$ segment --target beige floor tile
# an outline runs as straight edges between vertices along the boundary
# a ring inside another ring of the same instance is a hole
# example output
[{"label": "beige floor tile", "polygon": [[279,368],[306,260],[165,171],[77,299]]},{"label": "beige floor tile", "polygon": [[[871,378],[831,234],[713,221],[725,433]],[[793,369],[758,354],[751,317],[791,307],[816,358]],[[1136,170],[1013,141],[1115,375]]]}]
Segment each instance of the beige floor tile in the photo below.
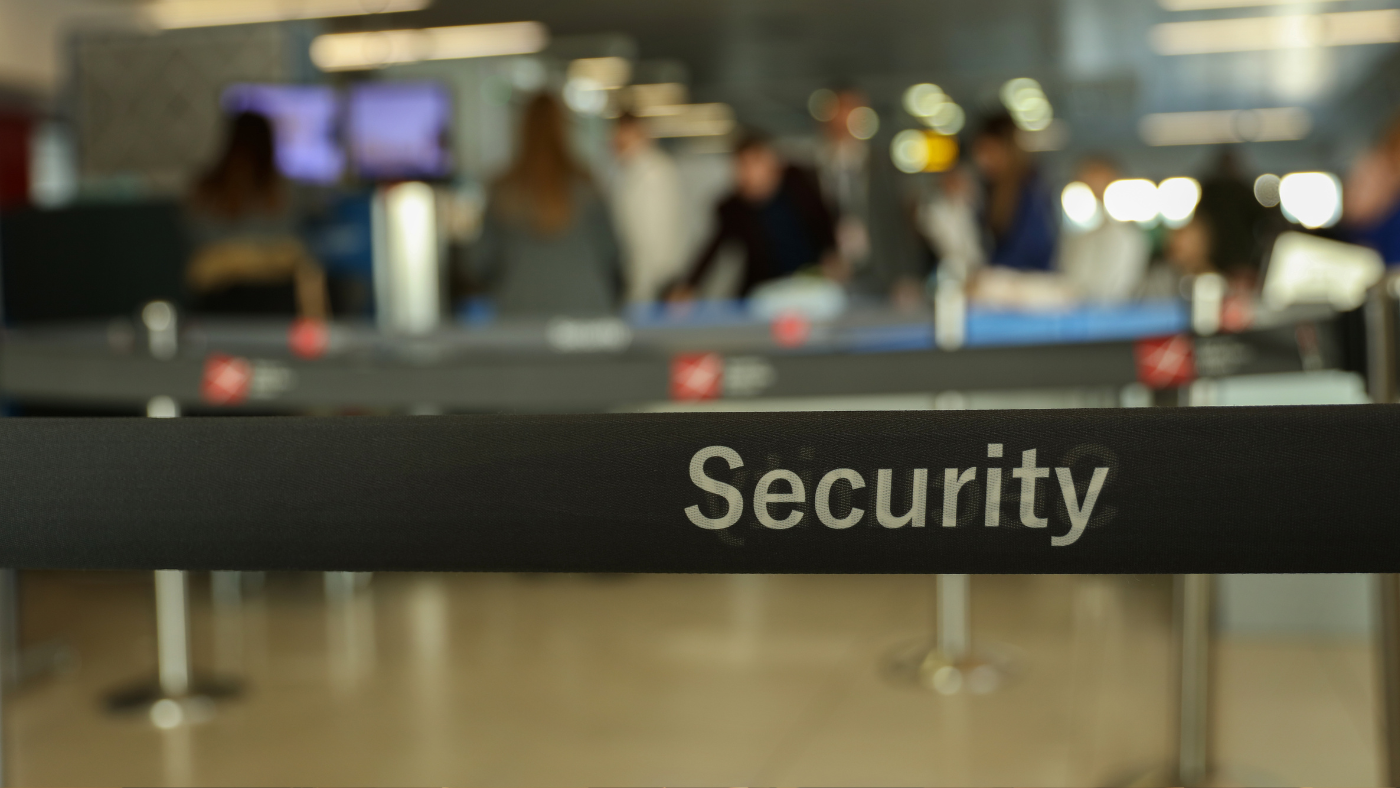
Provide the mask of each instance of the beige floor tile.
[{"label": "beige floor tile", "polygon": [[[195,663],[245,677],[249,691],[204,725],[160,732],[138,717],[112,718],[99,705],[104,691],[154,671],[150,575],[29,573],[25,580],[24,639],[31,644],[59,639],[80,658],[72,669],[25,685],[8,706],[11,779],[25,785],[202,784],[646,785],[843,784],[1097,785],[1165,762],[1171,742],[1170,581],[1151,577],[987,576],[973,578],[973,622],[978,642],[1016,656],[1014,679],[992,695],[946,697],[889,681],[879,667],[893,647],[930,635],[934,581],[926,577],[381,575],[348,604],[327,605],[320,575],[275,575],[235,613],[219,612],[208,601],[206,578],[193,578]],[[1218,748],[1223,761],[1293,784],[1373,784],[1377,779],[1373,663],[1366,643],[1242,641],[1221,644]]]}]

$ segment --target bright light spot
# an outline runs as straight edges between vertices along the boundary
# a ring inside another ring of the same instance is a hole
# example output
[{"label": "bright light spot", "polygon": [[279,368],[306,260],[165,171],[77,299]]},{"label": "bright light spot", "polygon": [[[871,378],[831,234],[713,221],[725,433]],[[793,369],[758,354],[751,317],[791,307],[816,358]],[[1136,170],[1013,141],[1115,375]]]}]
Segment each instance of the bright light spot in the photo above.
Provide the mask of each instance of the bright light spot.
[{"label": "bright light spot", "polygon": [[910,129],[897,133],[891,145],[891,157],[897,168],[906,173],[929,172],[941,172],[947,170],[957,162],[958,148],[956,138],[925,130]]},{"label": "bright light spot", "polygon": [[437,28],[324,34],[316,37],[311,44],[310,53],[313,62],[324,71],[355,70],[380,67],[400,63],[530,54],[543,50],[549,42],[548,30],[539,22],[514,22]]},{"label": "bright light spot", "polygon": [[928,83],[922,83],[914,85],[907,89],[904,95],[903,102],[906,111],[916,117],[924,118],[933,116],[941,106],[948,102],[948,98],[939,86]]},{"label": "bright light spot", "polygon": [[1265,174],[1258,177],[1254,184],[1254,194],[1259,203],[1265,207],[1276,207],[1280,201],[1280,189],[1281,179],[1275,174]]},{"label": "bright light spot", "polygon": [[1001,101],[1011,114],[1018,127],[1027,131],[1040,131],[1049,127],[1054,118],[1053,109],[1039,83],[1032,79],[1023,77],[1010,80],[1004,84],[1000,92]]},{"label": "bright light spot", "polygon": [[1337,177],[1329,173],[1320,172],[1292,173],[1280,179],[1279,196],[1283,213],[1290,219],[1310,229],[1331,226],[1340,218],[1342,206],[1341,184]]},{"label": "bright light spot", "polygon": [[852,136],[861,140],[871,139],[878,132],[880,121],[876,112],[868,107],[859,107],[852,110],[847,119],[847,127]]},{"label": "bright light spot", "polygon": [[600,115],[607,108],[608,96],[604,86],[592,79],[580,77],[568,81],[563,92],[565,103],[575,112],[585,115]]},{"label": "bright light spot", "polygon": [[1001,87],[1000,96],[1003,104],[1010,110],[1014,111],[1020,108],[1022,103],[1033,97],[1044,97],[1042,88],[1036,80],[1028,78],[1017,78],[1008,81]]},{"label": "bright light spot", "polygon": [[949,136],[955,135],[963,129],[966,120],[964,110],[955,103],[949,101],[942,104],[932,115],[925,119],[927,123],[940,133]]},{"label": "bright light spot", "polygon": [[1201,187],[1195,179],[1184,177],[1174,177],[1162,181],[1157,190],[1158,196],[1158,206],[1163,218],[1170,224],[1177,226],[1185,223],[1192,215],[1201,197]]},{"label": "bright light spot", "polygon": [[157,300],[147,303],[142,311],[142,319],[147,329],[153,332],[165,331],[170,328],[174,320],[174,309],[169,302]]},{"label": "bright light spot", "polygon": [[159,395],[149,400],[147,406],[147,416],[150,418],[175,418],[180,415],[179,406],[177,402],[171,397],[164,395]]},{"label": "bright light spot", "polygon": [[833,91],[823,88],[815,91],[809,96],[808,107],[809,112],[815,120],[825,123],[834,119],[838,108],[838,98]]},{"label": "bright light spot", "polygon": [[1091,188],[1083,182],[1073,182],[1066,186],[1062,192],[1061,199],[1062,208],[1067,219],[1078,228],[1086,230],[1092,229],[1098,225],[1102,218],[1098,201]]},{"label": "bright light spot", "polygon": [[1108,214],[1117,221],[1127,222],[1131,221],[1150,222],[1158,216],[1158,191],[1155,184],[1145,179],[1126,179],[1112,182],[1106,188],[1104,196],[1104,206]]},{"label": "bright light spot", "polygon": [[605,89],[615,89],[627,84],[631,80],[632,67],[631,62],[625,58],[613,56],[606,57],[582,58],[571,61],[567,71],[567,79],[570,81],[583,79],[590,80]]},{"label": "bright light spot", "polygon": [[184,720],[184,714],[179,702],[168,698],[156,701],[151,707],[149,713],[152,724],[164,731],[178,727]]},{"label": "bright light spot", "polygon": [[891,153],[892,161],[900,171],[907,173],[915,173],[923,171],[928,162],[928,147],[923,133],[917,130],[903,130],[895,136],[891,146]]}]

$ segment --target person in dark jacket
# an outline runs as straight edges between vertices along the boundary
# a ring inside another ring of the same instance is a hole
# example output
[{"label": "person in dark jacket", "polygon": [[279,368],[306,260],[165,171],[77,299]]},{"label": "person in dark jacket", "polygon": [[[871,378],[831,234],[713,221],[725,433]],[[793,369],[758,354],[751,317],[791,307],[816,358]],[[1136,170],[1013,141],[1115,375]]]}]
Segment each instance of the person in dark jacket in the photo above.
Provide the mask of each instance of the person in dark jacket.
[{"label": "person in dark jacket", "polygon": [[1053,267],[1058,219],[1055,202],[1046,188],[1029,156],[1017,141],[1017,128],[1010,115],[998,115],[987,121],[974,140],[972,157],[985,182],[985,203],[982,221],[990,242],[988,261],[991,265],[1026,271],[1049,271]]},{"label": "person in dark jacket", "polygon": [[766,136],[752,131],[741,139],[734,152],[736,190],[717,205],[717,228],[692,265],[687,276],[671,293],[673,300],[688,300],[709,272],[721,248],[727,243],[736,242],[743,248],[744,258],[739,295],[745,298],[758,284],[819,266],[828,277],[844,279],[844,269],[837,254],[835,222],[814,174],[785,163]]}]

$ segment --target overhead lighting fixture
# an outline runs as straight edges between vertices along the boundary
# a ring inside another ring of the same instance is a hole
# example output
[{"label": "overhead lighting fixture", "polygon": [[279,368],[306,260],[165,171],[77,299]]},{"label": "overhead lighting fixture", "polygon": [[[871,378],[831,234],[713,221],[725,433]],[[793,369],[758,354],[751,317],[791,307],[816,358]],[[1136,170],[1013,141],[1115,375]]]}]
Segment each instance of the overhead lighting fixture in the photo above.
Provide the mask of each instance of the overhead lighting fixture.
[{"label": "overhead lighting fixture", "polygon": [[141,11],[152,24],[161,29],[177,29],[326,18],[421,10],[428,6],[432,0],[150,0],[142,4]]},{"label": "overhead lighting fixture", "polygon": [[877,113],[869,107],[862,106],[854,109],[848,114],[846,123],[847,129],[852,136],[859,140],[869,140],[878,132],[880,125],[880,119]]},{"label": "overhead lighting fixture", "polygon": [[1139,133],[1142,140],[1150,146],[1205,145],[1250,142],[1285,141],[1299,140],[1308,136],[1312,128],[1311,114],[1305,109],[1298,107],[1221,111],[1161,113],[1144,116],[1139,123]]},{"label": "overhead lighting fixture", "polygon": [[631,80],[632,64],[627,58],[613,56],[574,59],[569,65],[566,76],[570,80],[582,79],[592,81],[604,89],[617,89],[627,84]]},{"label": "overhead lighting fixture", "polygon": [[899,170],[906,173],[933,172],[946,171],[956,163],[959,149],[956,138],[927,130],[909,129],[900,132],[894,136],[890,150],[892,161]]},{"label": "overhead lighting fixture", "polygon": [[1199,182],[1190,177],[1171,177],[1158,184],[1158,206],[1163,219],[1172,227],[1180,227],[1190,220],[1200,200],[1202,192]]},{"label": "overhead lighting fixture", "polygon": [[689,104],[666,107],[653,107],[646,117],[647,127],[653,137],[666,138],[721,136],[731,133],[736,126],[733,109],[726,103],[707,103],[703,104]]},{"label": "overhead lighting fixture", "polygon": [[1022,131],[1037,132],[1047,129],[1054,120],[1053,109],[1039,83],[1034,79],[1022,77],[1010,80],[1003,85],[1000,91],[1000,97],[1003,104],[1011,114],[1015,123]]},{"label": "overhead lighting fixture", "polygon": [[1122,179],[1110,183],[1105,190],[1103,202],[1106,212],[1114,219],[1121,222],[1133,221],[1147,223],[1156,219],[1159,214],[1159,197],[1157,185],[1147,179]]},{"label": "overhead lighting fixture", "polygon": [[1063,190],[1061,196],[1061,206],[1067,220],[1078,230],[1085,231],[1094,229],[1102,223],[1102,214],[1098,200],[1091,188],[1085,183],[1076,181],[1067,185]]},{"label": "overhead lighting fixture", "polygon": [[1340,218],[1342,209],[1342,184],[1334,174],[1323,172],[1303,172],[1286,175],[1281,180],[1279,190],[1281,208],[1286,217],[1310,229],[1333,226]]},{"label": "overhead lighting fixture", "polygon": [[[1158,4],[1167,11],[1185,11],[1208,10],[1235,8],[1295,5],[1304,4],[1299,0],[1158,0]],[[1339,2],[1342,0],[1313,0],[1313,2]]]},{"label": "overhead lighting fixture", "polygon": [[1253,17],[1246,18],[1164,23],[1155,25],[1148,34],[1153,51],[1162,55],[1183,55],[1390,43],[1400,42],[1400,9]]},{"label": "overhead lighting fixture", "polygon": [[324,71],[359,70],[413,62],[530,54],[541,51],[548,44],[549,36],[546,27],[538,22],[513,22],[420,29],[328,34],[319,36],[311,44],[311,56],[314,63]]}]

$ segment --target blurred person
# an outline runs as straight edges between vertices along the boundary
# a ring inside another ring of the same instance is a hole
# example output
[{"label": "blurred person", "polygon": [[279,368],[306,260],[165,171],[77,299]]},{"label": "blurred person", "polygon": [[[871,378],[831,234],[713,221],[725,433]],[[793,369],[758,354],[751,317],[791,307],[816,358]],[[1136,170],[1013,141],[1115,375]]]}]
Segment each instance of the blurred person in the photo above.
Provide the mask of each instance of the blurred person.
[{"label": "blurred person", "polygon": [[1400,117],[1396,117],[1385,131],[1379,143],[1360,157],[1349,172],[1345,185],[1343,205],[1343,233],[1347,239],[1376,249],[1389,266],[1400,265]]},{"label": "blurred person", "polygon": [[274,134],[270,120],[261,114],[245,112],[232,117],[225,147],[217,162],[196,183],[188,199],[188,223],[195,252],[185,272],[195,311],[215,313],[294,314],[313,319],[326,319],[329,309],[325,273],[297,237],[302,210],[294,190],[280,175],[276,165]]},{"label": "blurred person", "polygon": [[1254,195],[1252,180],[1245,176],[1240,161],[1232,150],[1224,147],[1201,179],[1201,197],[1191,218],[1185,225],[1172,231],[1167,237],[1164,261],[1150,270],[1139,292],[1140,297],[1184,297],[1184,279],[1215,272],[1224,277],[1231,292],[1238,295],[1251,293],[1256,289],[1264,258],[1284,225],[1276,209],[1265,208]]},{"label": "blurred person", "polygon": [[940,278],[950,278],[965,282],[970,280],[986,261],[978,219],[978,201],[974,176],[963,167],[950,169],[940,177],[935,197],[920,207],[918,220],[922,231],[934,249],[938,262],[938,274]]},{"label": "blurred person", "polygon": [[1208,172],[1201,179],[1201,195],[1191,223],[1198,224],[1207,241],[1207,257],[1211,268],[1225,277],[1235,291],[1252,291],[1258,282],[1264,259],[1284,224],[1278,209],[1263,207],[1254,194],[1253,179],[1245,174],[1243,165],[1233,149],[1223,147]]},{"label": "blurred person", "polygon": [[861,265],[870,255],[869,204],[869,144],[854,135],[851,128],[851,113],[869,106],[866,99],[857,89],[845,88],[835,91],[835,108],[830,119],[823,124],[824,140],[818,154],[819,177],[827,200],[834,207],[837,218],[837,244],[843,259],[856,267]]},{"label": "blurred person", "polygon": [[613,193],[613,211],[620,241],[627,288],[626,299],[634,304],[657,301],[663,294],[663,288],[682,273],[684,229],[682,225],[682,198],[679,173],[673,159],[662,151],[640,118],[628,113],[618,119],[614,130],[613,145],[619,167]]},{"label": "blurred person", "polygon": [[570,148],[565,112],[557,98],[543,93],[532,98],[525,107],[513,162],[491,187],[481,234],[470,260],[472,272],[494,298],[498,313],[511,316],[598,315],[615,311],[621,292],[620,253],[612,219],[588,171],[579,163]]},{"label": "blurred person", "polygon": [[689,300],[712,266],[721,248],[728,242],[736,242],[743,247],[744,255],[739,296],[746,297],[758,284],[808,270],[818,270],[831,279],[844,280],[846,272],[836,248],[835,223],[814,175],[784,161],[765,134],[750,131],[739,140],[734,153],[735,191],[717,205],[717,227],[682,282],[671,290],[673,300]]},{"label": "blurred person", "polygon": [[1010,115],[994,116],[984,124],[973,141],[972,158],[984,181],[983,228],[989,239],[988,260],[989,265],[1024,271],[1051,271],[1054,261],[1057,218],[1055,204],[1028,154],[1017,141],[1017,128]]},{"label": "blurred person", "polygon": [[[1066,232],[1061,240],[1056,266],[1066,278],[1078,297],[1092,303],[1122,303],[1132,298],[1146,274],[1151,250],[1148,236],[1136,223],[1119,221],[1101,211],[1101,219],[1097,227],[1079,232]],[[1091,157],[1081,162],[1076,174],[1077,180],[1088,186],[1102,207],[1107,186],[1121,176],[1114,162],[1102,157]]]}]

